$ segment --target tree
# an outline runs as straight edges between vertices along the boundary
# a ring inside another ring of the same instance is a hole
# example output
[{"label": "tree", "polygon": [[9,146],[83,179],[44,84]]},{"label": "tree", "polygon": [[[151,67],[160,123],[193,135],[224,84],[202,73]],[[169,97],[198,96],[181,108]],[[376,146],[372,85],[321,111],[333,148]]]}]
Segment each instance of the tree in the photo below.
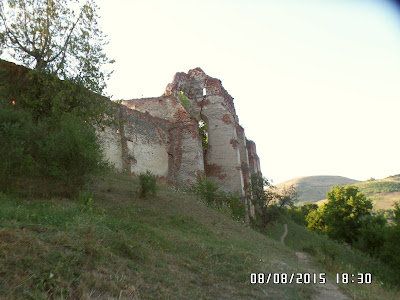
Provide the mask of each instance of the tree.
[{"label": "tree", "polygon": [[[98,16],[97,12],[98,8],[93,0],[88,0],[79,8],[79,0],[70,1],[64,0],[27,0],[23,1],[13,0],[0,1],[0,48],[7,51],[14,59],[28,67],[33,65],[34,69],[54,73],[61,79],[74,78],[78,81],[83,83],[85,87],[94,92],[101,93],[105,87],[105,81],[112,73],[101,70],[102,65],[113,63],[104,53],[103,48],[107,43],[104,36],[97,23]],[[72,6],[78,7],[77,14]]]},{"label": "tree", "polygon": [[322,206],[317,210],[312,211],[307,218],[308,224],[308,228],[325,232],[332,238],[337,240],[344,241],[350,244],[357,240],[361,226],[362,219],[368,217],[372,208],[372,202],[365,197],[365,195],[359,192],[357,187],[353,186],[348,186],[344,187],[337,185],[327,193],[328,202]]},{"label": "tree", "polygon": [[298,192],[294,185],[288,186],[290,187],[285,186],[279,193],[274,193],[276,203],[281,209],[287,207],[293,207],[295,202],[298,201]]},{"label": "tree", "polygon": [[400,202],[396,202],[393,204],[394,210],[393,208],[394,216],[394,221],[397,226],[400,226]]},{"label": "tree", "polygon": [[263,177],[261,173],[251,175],[251,182],[248,188],[248,195],[255,208],[256,217],[252,221],[253,226],[258,227],[262,233],[268,224],[280,220],[286,211],[286,207],[290,206],[291,207],[297,199],[298,195],[297,191],[293,185],[287,188],[284,188],[281,192],[277,192],[276,187],[272,185],[271,181]]},{"label": "tree", "polygon": [[383,247],[382,253],[381,257],[384,262],[389,263],[391,267],[396,269],[400,272],[400,257],[398,254],[398,250],[400,242],[400,203],[396,202],[393,206],[394,206],[394,224],[387,229],[386,234],[386,241]]},{"label": "tree", "polygon": [[353,246],[367,253],[372,256],[379,257],[381,254],[382,249],[386,242],[385,236],[388,230],[387,220],[382,214],[378,214],[374,216],[369,216],[361,220],[361,225],[357,241]]}]

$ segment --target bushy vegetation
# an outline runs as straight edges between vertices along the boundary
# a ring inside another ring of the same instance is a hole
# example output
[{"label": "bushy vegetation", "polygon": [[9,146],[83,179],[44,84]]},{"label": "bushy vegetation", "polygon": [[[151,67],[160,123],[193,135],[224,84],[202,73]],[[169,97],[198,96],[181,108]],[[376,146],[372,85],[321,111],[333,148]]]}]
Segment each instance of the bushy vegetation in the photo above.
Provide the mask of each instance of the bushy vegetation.
[{"label": "bushy vegetation", "polygon": [[56,123],[51,119],[42,120],[38,123],[32,122],[30,114],[23,110],[17,111],[13,109],[0,109],[0,139],[3,141],[0,146],[0,151],[2,158],[0,162],[0,171],[1,177],[0,186],[3,190],[18,186],[31,181],[33,185],[39,185],[35,191],[42,192],[42,195],[60,193],[72,195],[89,183],[93,177],[102,173],[108,166],[105,160],[94,129],[76,116],[66,113],[60,123]]},{"label": "bushy vegetation", "polygon": [[226,192],[219,189],[219,186],[212,180],[206,177],[201,177],[198,182],[193,189],[194,193],[201,199],[209,206],[215,207],[219,209],[223,208],[224,206],[228,208],[231,214],[234,219],[243,220],[245,216],[246,212],[244,201],[237,193]]},{"label": "bushy vegetation", "polygon": [[99,175],[109,168],[102,151],[95,131],[94,124],[106,125],[113,122],[113,107],[86,90],[78,84],[74,86],[72,81],[60,81],[54,76],[43,71],[30,70],[7,63],[2,63],[0,69],[0,138],[2,142],[0,146],[0,153],[2,157],[0,164],[0,186],[1,190],[20,189],[25,186],[30,186],[30,192],[49,197],[56,194],[76,197],[79,190],[85,189],[95,176]]},{"label": "bushy vegetation", "polygon": [[0,186],[4,188],[13,181],[15,177],[23,175],[28,175],[32,174],[35,168],[35,163],[32,154],[30,150],[35,142],[34,139],[32,119],[30,114],[25,111],[19,111],[2,107],[0,103],[0,158]]},{"label": "bushy vegetation", "polygon": [[[316,204],[306,204],[300,207],[294,207],[294,202],[298,197],[295,188],[289,188],[278,193],[269,181],[259,176],[254,175],[252,179],[252,188],[253,202],[256,206],[256,217],[252,222],[253,226],[268,235],[273,235],[276,225],[284,222],[289,224],[293,227],[300,226],[315,232],[309,233],[311,237],[303,237],[309,244],[299,243],[302,233],[292,233],[293,247],[306,252],[316,257],[320,256],[322,264],[331,269],[342,272],[351,265],[350,272],[354,272],[354,267],[359,267],[358,272],[370,272],[391,285],[397,285],[399,280],[400,262],[397,247],[400,243],[400,203],[396,204],[391,214],[393,218],[393,222],[390,226],[386,217],[389,213],[372,213],[372,202],[354,186],[335,186],[327,195],[328,202],[320,206]],[[280,239],[282,231],[275,238]],[[360,257],[369,257],[364,260]],[[343,247],[348,248],[345,252]],[[312,236],[316,233],[320,234]]]},{"label": "bushy vegetation", "polygon": [[145,173],[141,173],[138,175],[140,186],[139,190],[139,194],[141,198],[145,198],[149,195],[151,194],[151,196],[155,197],[157,193],[158,188],[157,183],[157,179],[154,174],[152,174],[148,169]]},{"label": "bushy vegetation", "polygon": [[346,243],[368,255],[388,264],[386,266],[395,272],[400,272],[400,261],[398,254],[397,246],[400,242],[400,207],[397,202],[392,213],[394,217],[393,224],[389,225],[386,217],[382,214],[372,214],[372,204],[363,193],[359,192],[358,188],[354,186],[335,186],[327,195],[328,202],[318,207],[308,205],[301,208],[296,209],[295,219],[299,225],[304,217],[307,228],[313,231],[324,234],[337,241]]},{"label": "bushy vegetation", "polygon": [[255,218],[251,219],[252,226],[263,232],[265,231],[268,225],[281,220],[287,213],[287,207],[293,207],[295,202],[298,200],[298,193],[294,186],[290,186],[279,191],[273,186],[271,182],[260,174],[252,174],[251,179],[251,183],[249,187],[247,187],[247,192],[249,199],[255,208]]},{"label": "bushy vegetation", "polygon": [[314,210],[307,216],[308,228],[314,230],[324,232],[333,239],[340,241],[344,241],[351,244],[357,240],[361,226],[361,220],[369,216],[372,209],[372,204],[363,194],[358,191],[357,187],[353,186],[342,187],[337,184],[327,195],[328,202],[322,205],[316,210]]},{"label": "bushy vegetation", "polygon": [[[348,272],[349,273],[371,273],[372,277],[373,285],[347,284],[346,287],[351,288],[354,299],[398,299],[398,297],[388,295],[391,291],[395,291],[400,279],[399,272],[389,266],[375,257],[366,254],[358,249],[352,247],[345,243],[341,243],[333,240],[324,234],[319,234],[313,231],[305,230],[303,225],[296,224],[288,218],[284,220],[288,227],[288,234],[285,240],[285,245],[297,252],[305,252],[327,272],[338,273]],[[265,234],[279,241],[283,231],[283,227],[281,223],[276,223],[273,225],[269,226]],[[377,291],[376,285],[387,288],[384,293],[380,295],[372,294]],[[357,291],[362,294],[358,296],[354,296]]]},{"label": "bushy vegetation", "polygon": [[90,124],[100,126],[105,126],[116,123],[114,116],[117,105],[106,101],[106,98],[92,92],[86,88],[82,81],[75,78],[61,80],[54,74],[39,70],[33,70],[0,60],[0,102],[5,106],[21,109],[30,113],[33,121],[37,123],[42,120],[50,118],[55,122],[62,120],[64,113],[71,113]]}]

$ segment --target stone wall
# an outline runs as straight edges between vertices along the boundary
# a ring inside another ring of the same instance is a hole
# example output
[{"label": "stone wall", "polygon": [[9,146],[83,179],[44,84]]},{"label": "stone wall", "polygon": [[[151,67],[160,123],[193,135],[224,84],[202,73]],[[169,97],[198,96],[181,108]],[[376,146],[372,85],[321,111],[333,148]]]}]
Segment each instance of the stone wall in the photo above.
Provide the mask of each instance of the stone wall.
[{"label": "stone wall", "polygon": [[[199,67],[186,73],[176,73],[172,82],[168,84],[163,95],[159,97],[127,100],[120,105],[118,126],[108,127],[98,131],[105,151],[108,158],[118,171],[136,174],[149,170],[159,177],[177,186],[185,186],[195,184],[200,176],[205,175],[215,180],[223,190],[246,195],[246,185],[250,182],[251,174],[260,172],[260,162],[256,150],[255,143],[246,139],[245,130],[240,126],[238,117],[235,110],[233,99],[224,88],[220,80],[206,75]],[[27,74],[28,69],[0,60],[2,67],[6,66],[14,71],[9,74],[16,75],[11,79],[17,82]],[[198,123],[201,119],[207,124],[208,132],[208,147],[203,149]],[[251,212],[251,205],[246,206]]]},{"label": "stone wall", "polygon": [[[142,99],[137,102],[142,111],[140,111],[129,102],[123,102],[120,108],[119,119],[119,125],[98,132],[108,159],[120,172],[128,172],[135,175],[149,170],[160,178],[165,180],[177,186],[189,186],[196,183],[198,177],[204,175],[204,168],[203,151],[198,131],[197,121],[193,119],[176,99],[164,97],[159,97],[163,99],[156,98]],[[159,114],[162,110],[166,114]],[[161,118],[156,115],[165,116]]]},{"label": "stone wall", "polygon": [[[254,142],[247,141],[244,129],[239,124],[239,120],[234,107],[233,99],[223,87],[221,81],[205,74],[199,67],[186,73],[176,73],[172,82],[167,87],[163,95],[159,97],[126,100],[122,102],[128,111],[135,111],[134,116],[146,115],[148,119],[164,120],[164,126],[157,125],[165,136],[162,140],[168,139],[167,144],[160,142],[159,151],[159,156],[163,157],[161,148],[165,150],[168,156],[167,173],[166,178],[171,182],[177,185],[193,184],[201,174],[213,178],[223,190],[237,192],[241,195],[246,195],[246,186],[250,181],[251,174],[260,172],[260,166]],[[160,160],[152,166],[150,162],[151,156],[144,154],[151,150],[147,148],[144,136],[140,142],[128,147],[135,157],[133,170],[142,170],[145,166],[155,173],[165,174],[165,165],[159,169],[153,169],[165,162],[165,160]],[[201,119],[207,124],[208,134],[208,148],[203,150],[198,130],[198,123]],[[146,136],[146,133],[137,133],[138,128],[125,126],[126,135]],[[135,151],[142,153],[141,159],[147,162],[142,162],[143,167],[138,168],[139,160]],[[180,100],[183,94],[189,105],[183,106]],[[117,152],[115,147],[110,149],[112,155]],[[158,143],[154,140],[149,145],[153,145]]]}]

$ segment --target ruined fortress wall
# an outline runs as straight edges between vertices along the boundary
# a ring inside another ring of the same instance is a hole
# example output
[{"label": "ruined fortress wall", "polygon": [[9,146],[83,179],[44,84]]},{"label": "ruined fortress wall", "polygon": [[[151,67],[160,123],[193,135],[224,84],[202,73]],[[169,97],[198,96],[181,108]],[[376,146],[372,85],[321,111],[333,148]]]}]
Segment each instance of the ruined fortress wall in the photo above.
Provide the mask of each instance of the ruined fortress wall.
[{"label": "ruined fortress wall", "polygon": [[201,143],[198,132],[197,122],[191,118],[184,109],[178,110],[170,110],[179,120],[174,122],[161,118],[149,114],[148,110],[155,112],[154,108],[160,103],[157,97],[154,101],[150,100],[142,106],[144,112],[134,109],[132,103],[125,102],[126,106],[121,104],[119,118],[120,122],[119,126],[112,127],[99,132],[106,155],[110,162],[115,165],[116,169],[121,172],[128,172],[134,175],[142,173],[148,170],[160,178],[178,186],[192,185],[196,183],[198,177],[204,174],[204,164]]},{"label": "ruined fortress wall", "polygon": [[198,132],[197,123],[192,121],[192,122],[172,126],[169,130],[170,140],[169,156],[170,160],[169,165],[169,177],[171,182],[178,186],[184,186],[193,185],[198,181],[196,180],[204,174],[204,168],[203,151]]},{"label": "ruined fortress wall", "polygon": [[169,140],[167,152],[168,156],[168,181],[179,186],[192,185],[196,183],[198,178],[204,174],[204,167],[203,150],[201,144],[201,140],[199,136],[197,121],[191,117],[191,116],[176,97],[166,96],[156,98],[135,99],[123,101],[122,104],[131,109],[140,112],[144,112],[164,120],[168,123],[167,133]]},{"label": "ruined fortress wall", "polygon": [[259,157],[257,154],[256,148],[256,144],[253,141],[247,140],[247,147],[249,163],[250,172],[253,174],[261,173],[261,170]]},{"label": "ruined fortress wall", "polygon": [[238,192],[240,195],[244,195],[244,185],[243,176],[241,168],[241,164],[238,138],[234,121],[234,116],[222,105],[223,97],[217,95],[206,97],[210,103],[202,107],[201,117],[206,120],[209,138],[209,146],[206,152],[205,159],[205,171],[207,176],[214,177],[220,186],[225,190]]},{"label": "ruined fortress wall", "polygon": [[[251,174],[260,172],[260,166],[254,142],[247,140],[244,129],[239,124],[239,120],[236,114],[233,99],[223,87],[221,81],[206,75],[199,67],[186,73],[177,73],[162,96],[158,97],[127,100],[122,102],[120,118],[125,121],[120,124],[118,130],[107,130],[104,134],[104,140],[107,145],[107,155],[117,168],[136,174],[148,170],[178,186],[184,186],[194,184],[200,176],[205,175],[214,179],[224,191],[238,192],[241,196],[246,194],[245,187],[250,181]],[[206,121],[208,134],[208,148],[203,150],[198,124],[200,120]],[[184,106],[181,102],[182,92],[187,102]]]},{"label": "ruined fortress wall", "polygon": [[122,143],[122,148],[126,142],[126,150],[124,159],[127,160],[127,164],[130,169],[130,173],[135,174],[141,173],[149,170],[159,177],[167,179],[168,177],[168,156],[167,152],[169,143],[168,128],[169,124],[165,120],[122,107],[123,113],[123,130],[120,130],[120,133],[125,135],[121,137]]},{"label": "ruined fortress wall", "polygon": [[241,195],[245,195],[245,186],[250,180],[248,164],[248,155],[246,145],[246,141],[244,130],[239,124],[239,120],[234,107],[233,99],[223,87],[221,81],[206,75],[199,67],[186,73],[177,73],[174,78],[173,82],[168,85],[164,95],[178,97],[181,91],[186,95],[191,104],[188,110],[191,116],[197,120],[203,119],[206,122],[208,131],[208,139],[209,147],[205,150],[204,165],[205,172],[208,177],[213,177],[224,190],[237,192]]},{"label": "ruined fortress wall", "polygon": [[167,128],[169,124],[164,120],[123,107],[120,107],[120,125],[106,128],[104,132],[100,131],[99,134],[105,149],[105,153],[110,162],[114,164],[117,170],[123,172],[128,172],[132,174],[138,174],[147,170],[151,171],[156,175],[162,178],[168,179],[168,156],[167,152],[169,145],[169,138]]}]

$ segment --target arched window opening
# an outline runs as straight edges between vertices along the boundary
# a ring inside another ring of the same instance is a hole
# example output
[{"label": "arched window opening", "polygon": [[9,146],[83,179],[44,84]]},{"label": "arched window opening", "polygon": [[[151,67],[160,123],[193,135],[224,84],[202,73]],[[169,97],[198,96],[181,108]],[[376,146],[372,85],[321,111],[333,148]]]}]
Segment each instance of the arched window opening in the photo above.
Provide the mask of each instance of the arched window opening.
[{"label": "arched window opening", "polygon": [[202,142],[202,146],[204,150],[208,148],[209,144],[208,141],[208,137],[207,124],[204,120],[200,120],[198,123],[199,130],[199,134]]}]

